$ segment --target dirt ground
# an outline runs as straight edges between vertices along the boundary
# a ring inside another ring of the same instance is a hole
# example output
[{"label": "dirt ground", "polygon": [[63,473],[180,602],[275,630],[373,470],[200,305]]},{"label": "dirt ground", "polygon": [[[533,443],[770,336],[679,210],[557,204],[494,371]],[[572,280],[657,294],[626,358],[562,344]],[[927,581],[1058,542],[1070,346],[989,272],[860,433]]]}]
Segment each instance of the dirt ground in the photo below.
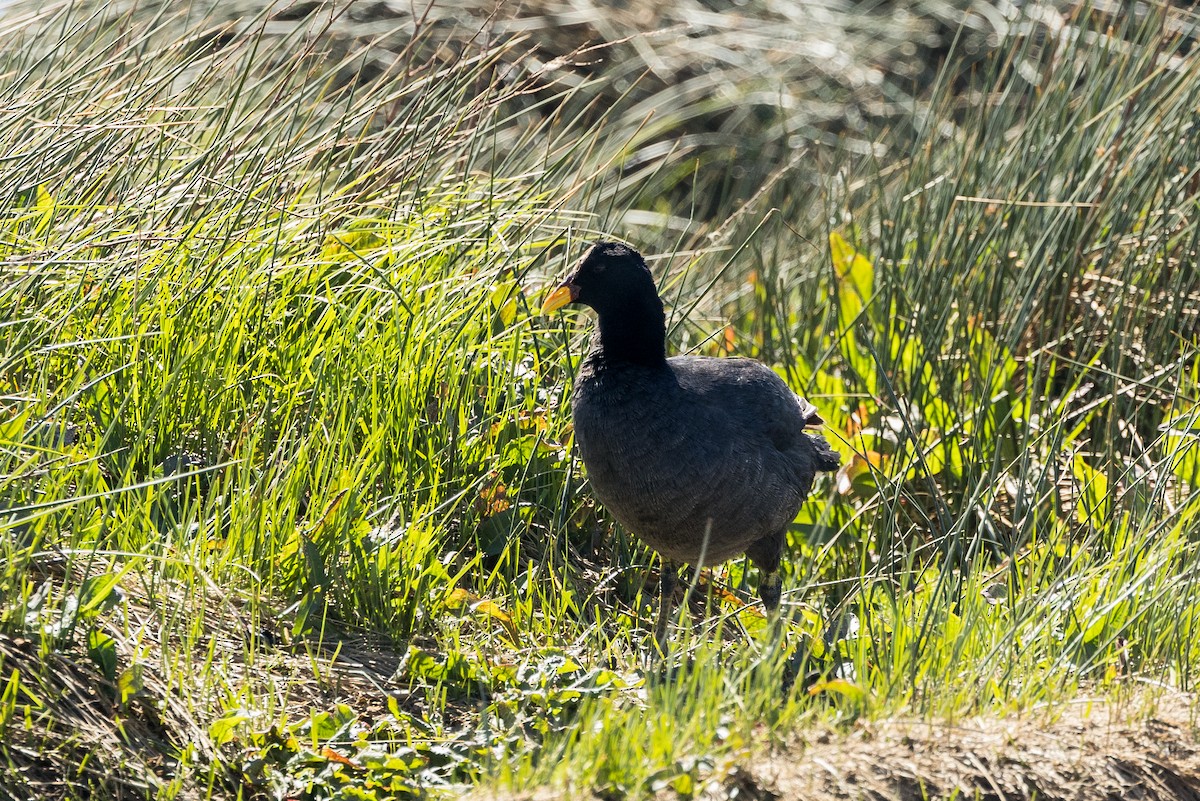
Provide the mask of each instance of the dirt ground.
[{"label": "dirt ground", "polygon": [[[859,724],[851,732],[807,731],[771,751],[749,758],[724,779],[710,783],[697,797],[709,801],[1064,801],[1200,801],[1200,696],[1177,694],[1123,704],[1101,701],[1080,701],[1066,706],[1004,717],[975,718],[951,724],[896,719]],[[510,797],[477,792],[470,797],[476,801],[547,801],[565,798],[559,790],[543,789]],[[675,801],[678,795],[663,792],[659,801]]]},{"label": "dirt ground", "polygon": [[951,725],[898,720],[864,723],[849,733],[805,733],[786,745],[749,761],[720,786],[711,786],[707,799],[804,799],[869,799],[873,801],[916,801],[926,799],[962,799],[1051,801],[1200,799],[1200,708],[1197,697],[1174,696],[1124,705],[1079,702],[1062,709],[1002,718],[978,718]]}]

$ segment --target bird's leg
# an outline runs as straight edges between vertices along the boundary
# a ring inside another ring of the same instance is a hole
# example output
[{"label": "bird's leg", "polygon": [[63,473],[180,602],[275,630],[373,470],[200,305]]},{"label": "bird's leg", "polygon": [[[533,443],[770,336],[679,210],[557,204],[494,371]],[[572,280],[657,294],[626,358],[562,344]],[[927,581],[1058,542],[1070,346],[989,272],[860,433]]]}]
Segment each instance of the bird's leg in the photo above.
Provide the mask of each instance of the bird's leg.
[{"label": "bird's leg", "polygon": [[782,592],[782,577],[779,570],[787,531],[782,530],[772,535],[756,541],[747,550],[747,555],[760,571],[759,594],[769,619],[777,621]]},{"label": "bird's leg", "polygon": [[660,575],[659,589],[660,595],[658,616],[655,628],[656,639],[660,650],[664,656],[666,652],[667,632],[672,612],[674,592],[677,584],[678,566],[675,562],[663,559]]},{"label": "bird's leg", "polygon": [[765,610],[770,618],[777,618],[782,592],[782,575],[778,569],[763,573],[760,580],[759,593]]}]

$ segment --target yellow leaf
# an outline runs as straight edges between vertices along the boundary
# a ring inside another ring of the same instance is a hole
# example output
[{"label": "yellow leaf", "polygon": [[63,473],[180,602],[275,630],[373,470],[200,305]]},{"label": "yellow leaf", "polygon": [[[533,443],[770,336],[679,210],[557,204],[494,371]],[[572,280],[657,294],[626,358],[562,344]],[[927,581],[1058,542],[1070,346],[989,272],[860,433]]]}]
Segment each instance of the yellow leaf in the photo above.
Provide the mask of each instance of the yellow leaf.
[{"label": "yellow leaf", "polygon": [[459,609],[465,606],[469,605],[472,611],[481,613],[500,623],[510,640],[515,644],[520,641],[520,635],[513,620],[501,606],[495,602],[488,599],[484,599],[462,588],[456,588],[446,595],[445,604],[449,609]]},{"label": "yellow leaf", "polygon": [[451,609],[457,609],[471,602],[474,597],[471,593],[462,588],[454,588],[446,597],[444,602],[447,607]]},{"label": "yellow leaf", "polygon": [[502,324],[506,326],[511,324],[515,320],[518,307],[517,301],[513,298],[509,298],[499,309],[499,314]]},{"label": "yellow leaf", "polygon": [[117,685],[121,703],[126,704],[135,696],[143,692],[145,685],[143,675],[143,667],[139,664],[133,664],[125,670],[118,676]]},{"label": "yellow leaf", "polygon": [[52,194],[46,189],[44,185],[38,185],[37,190],[36,208],[40,211],[45,212],[53,211],[56,201]]},{"label": "yellow leaf", "polygon": [[866,700],[867,694],[862,687],[848,680],[839,678],[825,681],[819,681],[807,689],[808,695],[813,696],[823,693],[835,693],[855,702],[860,702]]},{"label": "yellow leaf", "polygon": [[56,200],[43,185],[38,185],[37,190],[36,210],[40,213],[34,228],[34,238],[41,239],[47,235],[54,220],[56,205]]},{"label": "yellow leaf", "polygon": [[321,261],[339,261],[377,249],[386,244],[385,240],[372,231],[366,230],[356,230],[327,235],[322,246]]},{"label": "yellow leaf", "polygon": [[518,309],[518,298],[522,293],[515,281],[505,281],[492,290],[490,299],[498,314],[502,325],[508,326],[515,320]]},{"label": "yellow leaf", "polygon": [[515,624],[512,619],[499,605],[492,601],[486,599],[479,602],[475,607],[476,611],[481,612],[497,621],[502,625],[511,641],[515,644],[519,642],[520,636]]}]

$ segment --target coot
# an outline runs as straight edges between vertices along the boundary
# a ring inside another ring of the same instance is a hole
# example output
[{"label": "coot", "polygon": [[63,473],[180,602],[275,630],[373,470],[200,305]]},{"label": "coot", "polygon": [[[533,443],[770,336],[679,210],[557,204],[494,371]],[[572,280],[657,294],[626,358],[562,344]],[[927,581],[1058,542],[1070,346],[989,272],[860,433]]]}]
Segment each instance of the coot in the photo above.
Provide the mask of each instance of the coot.
[{"label": "coot", "polygon": [[592,245],[567,279],[546,298],[541,311],[547,314],[571,302],[587,305],[598,313],[598,329],[575,383],[572,402],[575,438],[595,495],[619,522],[663,556],[657,635],[661,643],[665,637],[679,562],[711,566],[745,553],[760,570],[760,596],[766,609],[773,612],[780,603],[781,579],[778,571],[787,530],[811,489],[815,474],[837,470],[840,460],[824,438],[805,431],[823,423],[814,406],[791,391],[781,378],[763,364],[742,358],[666,357],[664,310],[652,276],[641,254],[622,243],[602,241]]}]

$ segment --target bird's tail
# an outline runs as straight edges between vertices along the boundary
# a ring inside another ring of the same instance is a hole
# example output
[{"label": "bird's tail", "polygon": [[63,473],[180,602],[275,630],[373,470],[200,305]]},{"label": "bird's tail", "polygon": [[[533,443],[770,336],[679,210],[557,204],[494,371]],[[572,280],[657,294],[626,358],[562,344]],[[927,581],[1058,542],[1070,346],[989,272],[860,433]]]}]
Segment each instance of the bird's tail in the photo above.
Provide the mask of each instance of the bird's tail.
[{"label": "bird's tail", "polygon": [[812,444],[816,455],[815,465],[818,472],[833,472],[838,470],[841,464],[839,455],[832,448],[829,443],[823,436],[811,434],[805,434]]}]

